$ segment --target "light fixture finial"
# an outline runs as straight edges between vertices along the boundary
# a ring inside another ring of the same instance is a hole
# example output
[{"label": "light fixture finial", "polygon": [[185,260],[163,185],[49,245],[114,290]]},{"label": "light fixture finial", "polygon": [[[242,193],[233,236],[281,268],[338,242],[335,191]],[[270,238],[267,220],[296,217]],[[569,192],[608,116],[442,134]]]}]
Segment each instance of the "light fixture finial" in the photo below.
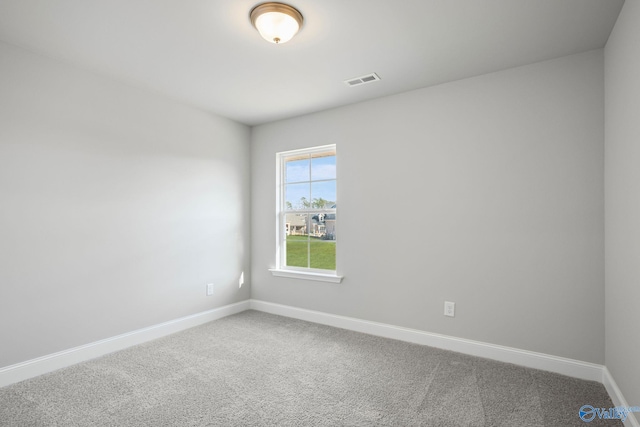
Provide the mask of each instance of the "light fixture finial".
[{"label": "light fixture finial", "polygon": [[303,17],[301,13],[293,7],[286,4],[273,2],[261,3],[250,11],[250,21],[264,39],[272,43],[279,44],[286,43],[298,32],[302,25],[303,21]]}]

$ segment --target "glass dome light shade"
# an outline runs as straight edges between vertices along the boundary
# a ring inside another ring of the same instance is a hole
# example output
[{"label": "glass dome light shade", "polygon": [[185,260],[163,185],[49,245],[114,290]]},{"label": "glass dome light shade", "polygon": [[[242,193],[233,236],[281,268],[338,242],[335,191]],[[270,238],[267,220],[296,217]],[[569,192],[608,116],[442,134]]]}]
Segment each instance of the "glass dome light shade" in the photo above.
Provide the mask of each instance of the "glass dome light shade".
[{"label": "glass dome light shade", "polygon": [[303,18],[299,11],[292,7],[281,3],[265,3],[255,7],[250,14],[251,22],[264,39],[272,43],[280,44],[289,41],[299,30],[303,22]]}]

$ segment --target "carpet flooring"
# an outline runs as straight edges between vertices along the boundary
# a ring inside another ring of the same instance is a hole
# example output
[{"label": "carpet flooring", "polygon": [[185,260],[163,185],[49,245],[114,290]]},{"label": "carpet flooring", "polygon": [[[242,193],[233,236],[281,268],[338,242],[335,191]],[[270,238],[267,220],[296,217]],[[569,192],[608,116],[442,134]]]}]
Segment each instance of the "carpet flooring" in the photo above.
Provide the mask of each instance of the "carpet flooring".
[{"label": "carpet flooring", "polygon": [[384,426],[503,426],[507,427],[622,426],[621,421],[596,419],[587,424],[578,417],[579,408],[585,404],[608,409],[614,405],[601,384],[437,349],[368,335],[254,311],[246,311],[169,336],[0,389],[0,426]]}]

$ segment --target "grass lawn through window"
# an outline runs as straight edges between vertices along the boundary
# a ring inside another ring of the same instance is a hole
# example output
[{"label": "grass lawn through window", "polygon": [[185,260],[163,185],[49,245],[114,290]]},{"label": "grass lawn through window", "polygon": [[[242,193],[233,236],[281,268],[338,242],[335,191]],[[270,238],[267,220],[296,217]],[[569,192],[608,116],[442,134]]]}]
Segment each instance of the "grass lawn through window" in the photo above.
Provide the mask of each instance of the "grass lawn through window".
[{"label": "grass lawn through window", "polygon": [[[324,240],[314,237],[288,235],[287,241],[286,265],[290,266],[331,270],[336,270],[336,244],[335,240]],[[308,265],[308,250],[310,250],[310,265]]]}]

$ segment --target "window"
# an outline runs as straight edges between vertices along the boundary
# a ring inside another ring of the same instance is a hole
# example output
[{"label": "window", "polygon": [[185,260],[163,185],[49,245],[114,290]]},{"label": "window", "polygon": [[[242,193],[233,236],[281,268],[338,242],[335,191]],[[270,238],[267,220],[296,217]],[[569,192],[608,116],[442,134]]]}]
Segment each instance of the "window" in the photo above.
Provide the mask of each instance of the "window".
[{"label": "window", "polygon": [[335,144],[307,149],[277,153],[278,182],[277,201],[277,229],[276,268],[271,270],[274,275],[337,282],[342,278],[336,275],[337,215],[336,149]]}]

